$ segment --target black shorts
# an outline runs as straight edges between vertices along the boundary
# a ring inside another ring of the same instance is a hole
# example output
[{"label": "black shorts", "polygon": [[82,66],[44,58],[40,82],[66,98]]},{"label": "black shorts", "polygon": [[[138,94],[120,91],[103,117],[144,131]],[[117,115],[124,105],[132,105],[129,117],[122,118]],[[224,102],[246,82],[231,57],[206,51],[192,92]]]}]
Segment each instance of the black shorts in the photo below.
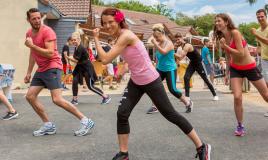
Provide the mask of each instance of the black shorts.
[{"label": "black shorts", "polygon": [[35,73],[31,82],[30,86],[44,86],[44,87],[49,89],[50,90],[57,89],[62,87],[61,84],[61,72],[63,72],[59,69],[49,69],[49,70],[42,72],[37,72]]},{"label": "black shorts", "polygon": [[230,78],[242,78],[246,77],[249,81],[256,81],[262,78],[263,78],[261,74],[261,73],[257,67],[251,68],[253,69],[243,70],[238,70],[230,66]]}]

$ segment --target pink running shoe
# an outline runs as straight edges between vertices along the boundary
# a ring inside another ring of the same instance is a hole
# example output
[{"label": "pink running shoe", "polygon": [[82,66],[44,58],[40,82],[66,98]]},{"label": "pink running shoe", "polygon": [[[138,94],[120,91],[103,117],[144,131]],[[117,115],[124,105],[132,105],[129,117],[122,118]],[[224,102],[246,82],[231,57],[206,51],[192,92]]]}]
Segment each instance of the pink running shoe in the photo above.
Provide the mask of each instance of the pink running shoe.
[{"label": "pink running shoe", "polygon": [[241,137],[245,135],[245,130],[243,125],[241,126],[238,125],[236,129],[234,134],[236,135],[234,136],[241,136]]}]

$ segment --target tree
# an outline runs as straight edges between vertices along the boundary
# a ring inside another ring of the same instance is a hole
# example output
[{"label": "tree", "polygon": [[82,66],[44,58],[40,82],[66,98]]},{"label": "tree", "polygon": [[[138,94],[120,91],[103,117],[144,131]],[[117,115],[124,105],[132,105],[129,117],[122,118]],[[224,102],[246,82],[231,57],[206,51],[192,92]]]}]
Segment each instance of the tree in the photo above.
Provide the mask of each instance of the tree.
[{"label": "tree", "polygon": [[91,0],[92,4],[95,5],[104,5],[104,2],[101,0]]},{"label": "tree", "polygon": [[248,1],[250,5],[251,5],[257,2],[257,0],[247,0],[247,3]]},{"label": "tree", "polygon": [[169,18],[170,19],[174,19],[172,15],[173,10],[169,8],[165,5],[160,3],[161,4],[156,5],[155,8],[157,12],[159,12],[160,15],[163,15]]},{"label": "tree", "polygon": [[134,1],[127,1],[129,2],[123,1],[122,1],[115,3],[109,5],[111,5],[116,8],[123,9],[131,10],[134,11],[143,12],[150,13],[159,14],[159,12],[157,12],[157,10],[149,6],[146,6],[139,2],[140,1],[136,1],[132,0]]},{"label": "tree", "polygon": [[121,9],[125,9],[135,11],[149,13],[163,15],[169,17],[171,19],[173,18],[172,15],[173,10],[168,8],[167,6],[163,4],[159,4],[155,6],[147,6],[143,4],[138,1],[134,0],[129,0],[131,1],[122,1],[115,3],[109,5],[113,5],[111,6]]},{"label": "tree", "polygon": [[249,44],[256,46],[257,44],[256,39],[255,41],[255,36],[252,35],[250,31],[251,28],[258,28],[259,26],[259,24],[255,22],[250,22],[252,23],[243,23],[238,26],[239,31],[240,31]]},{"label": "tree", "polygon": [[187,26],[193,26],[193,27],[200,35],[204,36],[208,36],[209,32],[213,29],[214,21],[215,14],[207,14],[199,16],[190,17],[180,12],[179,11],[176,15],[176,19],[175,21],[178,25]]},{"label": "tree", "polygon": [[[256,0],[247,0],[247,3],[248,1],[250,5],[252,5],[258,1]],[[265,3],[264,8],[266,11],[267,13],[268,11],[268,4],[266,4]]]}]

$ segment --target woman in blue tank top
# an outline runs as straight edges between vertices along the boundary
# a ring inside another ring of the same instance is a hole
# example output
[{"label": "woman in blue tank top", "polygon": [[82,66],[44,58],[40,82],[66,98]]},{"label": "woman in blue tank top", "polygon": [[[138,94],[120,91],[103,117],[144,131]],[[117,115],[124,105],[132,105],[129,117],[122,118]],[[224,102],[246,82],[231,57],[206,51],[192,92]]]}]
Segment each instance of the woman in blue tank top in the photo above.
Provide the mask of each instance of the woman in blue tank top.
[{"label": "woman in blue tank top", "polygon": [[[167,38],[165,34],[163,25],[161,24],[155,24],[152,29],[153,29],[153,37],[154,37],[151,42],[153,43],[156,49],[156,53],[157,63],[156,68],[160,75],[162,81],[166,79],[167,85],[170,92],[171,93],[185,104],[186,108],[186,113],[190,113],[191,112],[193,107],[193,103],[191,100],[187,100],[182,94],[181,90],[177,89],[176,85],[177,73],[177,67],[174,56],[175,52],[173,43]],[[147,112],[149,114],[153,113],[158,112],[157,108],[153,105]]]}]

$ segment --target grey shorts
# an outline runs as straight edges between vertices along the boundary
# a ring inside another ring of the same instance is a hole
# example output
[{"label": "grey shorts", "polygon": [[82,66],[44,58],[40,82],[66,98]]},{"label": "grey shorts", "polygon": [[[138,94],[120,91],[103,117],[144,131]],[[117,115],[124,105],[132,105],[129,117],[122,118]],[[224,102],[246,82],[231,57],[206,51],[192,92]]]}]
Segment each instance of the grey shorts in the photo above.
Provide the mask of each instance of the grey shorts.
[{"label": "grey shorts", "polygon": [[268,61],[266,60],[261,60],[261,64],[262,72],[263,77],[267,84],[268,82]]},{"label": "grey shorts", "polygon": [[61,84],[61,72],[63,72],[59,69],[50,69],[44,72],[37,72],[35,73],[31,82],[30,86],[44,86],[44,87],[49,89],[50,90],[57,89],[62,87]]},{"label": "grey shorts", "polygon": [[205,70],[207,76],[211,75],[211,73],[212,75],[214,70],[211,64],[205,64],[203,61],[202,64]]}]

